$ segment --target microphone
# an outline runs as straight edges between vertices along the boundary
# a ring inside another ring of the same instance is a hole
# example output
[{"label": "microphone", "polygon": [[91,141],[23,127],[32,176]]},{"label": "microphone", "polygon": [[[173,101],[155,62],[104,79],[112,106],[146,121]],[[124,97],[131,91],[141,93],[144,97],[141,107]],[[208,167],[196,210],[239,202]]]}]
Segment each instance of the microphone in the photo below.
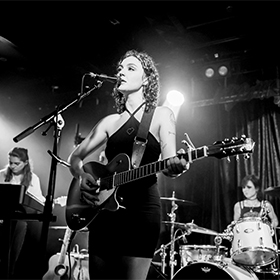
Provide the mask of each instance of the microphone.
[{"label": "microphone", "polygon": [[87,74],[94,78],[101,80],[107,81],[112,83],[116,83],[119,79],[120,78],[110,76],[103,74],[97,74],[90,72]]}]

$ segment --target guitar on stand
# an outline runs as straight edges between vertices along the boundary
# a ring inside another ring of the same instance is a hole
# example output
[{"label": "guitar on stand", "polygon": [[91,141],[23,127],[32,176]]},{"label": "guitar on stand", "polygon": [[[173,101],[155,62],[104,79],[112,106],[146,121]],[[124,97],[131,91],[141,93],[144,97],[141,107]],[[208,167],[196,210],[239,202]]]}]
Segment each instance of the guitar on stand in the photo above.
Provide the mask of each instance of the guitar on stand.
[{"label": "guitar on stand", "polygon": [[[66,229],[64,236],[63,241],[60,252],[52,256],[49,260],[48,266],[48,270],[45,274],[42,279],[45,280],[53,280],[66,279],[70,279],[71,275],[72,268],[74,267],[75,262],[75,258],[74,258],[70,255],[67,253],[72,240],[74,238],[76,231],[71,230],[68,226]],[[58,204],[62,207],[66,205],[67,196],[62,196],[55,199],[54,200],[54,204]]]},{"label": "guitar on stand", "polygon": [[75,258],[70,255],[69,256],[68,249],[70,244],[76,232],[67,227],[64,236],[62,246],[60,252],[52,256],[49,260],[49,264],[48,266],[49,268],[45,275],[43,276],[42,280],[53,280],[68,279],[72,279],[71,274],[72,276],[72,272],[75,262]]}]

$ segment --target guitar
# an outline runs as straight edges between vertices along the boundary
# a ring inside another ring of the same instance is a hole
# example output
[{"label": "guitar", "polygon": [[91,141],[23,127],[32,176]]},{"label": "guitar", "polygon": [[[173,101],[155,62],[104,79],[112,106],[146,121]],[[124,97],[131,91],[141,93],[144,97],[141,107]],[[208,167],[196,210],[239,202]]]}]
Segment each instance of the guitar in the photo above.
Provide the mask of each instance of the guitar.
[{"label": "guitar", "polygon": [[[78,179],[74,178],[71,182],[67,197],[66,208],[66,222],[69,228],[73,230],[79,230],[89,225],[101,210],[105,210],[116,211],[121,207],[117,200],[117,190],[119,186],[159,172],[167,168],[167,159],[155,162],[132,169],[129,157],[123,153],[118,155],[106,165],[101,164],[97,162],[89,162],[83,165],[84,170],[92,175],[97,182],[100,188],[100,191],[98,195],[99,201],[93,206],[88,204],[81,199],[80,187],[80,183]],[[203,146],[192,150],[177,156],[185,158],[187,162],[191,162],[203,158],[212,156],[220,159],[226,157],[241,154],[246,154],[247,157],[253,150],[255,144],[253,140],[243,135],[241,138],[233,137],[230,139],[225,139],[222,141],[218,141],[208,146]]]},{"label": "guitar", "polygon": [[52,280],[69,279],[70,271],[71,273],[70,268],[74,268],[75,260],[71,255],[70,258],[70,264],[69,261],[67,251],[71,242],[72,239],[76,232],[72,230],[68,227],[67,226],[64,236],[62,246],[60,252],[60,253],[53,255],[49,260],[48,266],[48,270],[43,277],[42,280]]}]

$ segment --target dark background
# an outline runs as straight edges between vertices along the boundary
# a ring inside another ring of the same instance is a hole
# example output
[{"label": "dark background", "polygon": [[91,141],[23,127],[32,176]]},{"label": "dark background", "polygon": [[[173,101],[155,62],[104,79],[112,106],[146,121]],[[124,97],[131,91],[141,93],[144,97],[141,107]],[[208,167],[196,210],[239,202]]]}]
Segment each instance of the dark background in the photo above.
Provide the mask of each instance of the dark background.
[{"label": "dark background", "polygon": [[[199,226],[221,232],[231,223],[234,203],[241,197],[239,185],[242,177],[252,172],[261,177],[263,190],[271,186],[279,186],[279,60],[278,17],[279,3],[271,1],[186,1],[62,1],[54,2],[12,1],[0,3],[0,129],[0,166],[7,164],[7,152],[16,145],[28,148],[33,162],[35,172],[40,178],[43,191],[47,195],[50,173],[51,159],[47,151],[53,148],[53,126],[48,130],[46,136],[41,135],[49,126],[44,125],[18,143],[13,142],[13,138],[55,110],[57,106],[67,104],[76,99],[81,90],[81,82],[84,74],[90,72],[114,75],[117,61],[126,50],[134,48],[149,53],[157,63],[161,79],[161,91],[160,106],[171,88],[179,90],[185,95],[185,102],[180,109],[177,120],[178,149],[183,146],[181,142],[186,131],[196,147],[212,144],[216,141],[245,134],[257,141],[253,158],[246,161],[241,156],[239,163],[233,157],[230,163],[210,157],[193,163],[189,172],[175,181],[159,175],[159,185],[162,196],[170,197],[174,190],[176,197],[194,202],[196,206],[191,206],[186,203],[178,203],[176,221],[186,223],[193,221]],[[62,115],[64,121],[58,153],[65,160],[73,150],[75,137],[79,133],[84,137],[100,118],[115,111],[111,95],[112,84],[104,82],[101,88],[92,92],[80,105],[71,106]],[[58,165],[55,189],[55,197],[66,195],[72,178],[70,173],[64,166]],[[204,68],[210,65],[217,67],[221,62],[229,66],[230,72],[227,78],[216,77],[210,81],[204,78]],[[47,258],[60,250],[61,243],[58,239],[63,237],[65,231],[50,229],[47,250]],[[188,238],[188,244],[213,244],[213,236],[193,233]],[[56,205],[52,213],[58,218],[51,226],[65,226],[64,207]],[[158,247],[170,241],[170,226],[163,225]],[[78,233],[72,245],[79,244],[80,249],[86,248],[86,233]],[[163,220],[170,220],[171,203],[163,200]],[[273,204],[278,215],[279,213],[277,196],[266,196]],[[85,85],[91,88],[95,81],[86,76]],[[100,150],[87,159],[97,161]],[[154,261],[160,261],[157,254]]]}]

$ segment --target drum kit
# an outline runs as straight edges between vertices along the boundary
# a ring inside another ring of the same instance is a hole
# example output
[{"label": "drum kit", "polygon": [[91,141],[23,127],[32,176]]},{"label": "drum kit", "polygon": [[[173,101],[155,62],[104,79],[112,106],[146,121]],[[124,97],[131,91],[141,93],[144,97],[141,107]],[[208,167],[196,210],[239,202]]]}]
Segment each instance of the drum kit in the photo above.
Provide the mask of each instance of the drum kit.
[{"label": "drum kit", "polygon": [[[247,217],[233,222],[221,233],[206,228],[200,227],[193,223],[182,223],[176,222],[176,216],[175,212],[178,208],[177,202],[181,202],[190,205],[195,205],[195,203],[174,197],[176,192],[172,192],[172,197],[161,197],[161,200],[171,201],[171,211],[168,215],[171,221],[163,221],[162,223],[170,226],[170,242],[162,245],[153,255],[159,254],[161,258],[160,269],[161,274],[165,279],[169,278],[173,280],[180,279],[211,279],[222,279],[247,280],[252,279],[256,280],[261,279],[280,279],[278,255],[279,254],[278,247],[273,241],[274,234],[277,243],[276,231],[266,218],[260,217]],[[190,235],[193,232],[215,236],[214,241],[215,245],[179,245],[179,254],[180,262],[179,267],[175,273],[175,267],[177,264],[175,248],[175,243],[182,238],[186,244],[186,235]],[[221,246],[223,239],[228,240],[231,245],[230,253],[227,247]],[[168,266],[165,259],[167,255],[166,250],[169,249],[169,275],[165,273]],[[177,229],[181,229],[182,234],[176,237]]]}]

